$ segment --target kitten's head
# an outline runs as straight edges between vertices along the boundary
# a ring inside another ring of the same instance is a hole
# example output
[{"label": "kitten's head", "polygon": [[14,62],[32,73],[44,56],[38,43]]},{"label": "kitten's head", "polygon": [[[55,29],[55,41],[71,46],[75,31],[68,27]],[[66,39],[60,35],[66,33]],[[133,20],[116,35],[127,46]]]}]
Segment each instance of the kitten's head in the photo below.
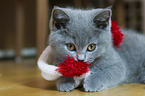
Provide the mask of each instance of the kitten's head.
[{"label": "kitten's head", "polygon": [[50,44],[55,51],[58,57],[61,58],[65,57],[68,55],[79,60],[83,61],[87,61],[92,62],[97,58],[101,56],[105,53],[107,48],[112,45],[111,34],[110,30],[111,24],[111,10],[109,9],[102,9],[84,10],[80,10],[68,8],[64,8],[54,7],[53,11],[52,12],[50,23],[51,34],[50,35]]}]

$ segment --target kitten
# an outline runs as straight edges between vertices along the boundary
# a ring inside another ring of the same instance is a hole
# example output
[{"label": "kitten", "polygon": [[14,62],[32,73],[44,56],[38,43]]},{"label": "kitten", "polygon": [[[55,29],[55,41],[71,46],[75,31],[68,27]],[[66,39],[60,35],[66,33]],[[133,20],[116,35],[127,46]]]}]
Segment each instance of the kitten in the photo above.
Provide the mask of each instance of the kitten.
[{"label": "kitten", "polygon": [[[68,54],[72,57],[78,60],[91,62],[92,66],[91,67],[91,72],[89,76],[83,80],[83,87],[85,91],[93,92],[95,91],[99,91],[123,84],[128,83],[145,83],[145,37],[130,30],[123,30],[124,33],[127,38],[125,38],[122,45],[120,46],[121,50],[115,47],[112,43],[111,26],[111,9],[101,9],[83,10],[67,8],[54,7],[54,8],[52,12],[50,23],[50,28],[51,32],[49,40],[48,53],[46,54],[50,55],[48,58],[48,63],[52,63],[55,64],[65,59]],[[75,87],[75,80],[72,78],[62,77],[58,79],[56,84],[59,91],[70,91],[74,89]],[[52,55],[53,53],[53,57],[52,59]]]}]

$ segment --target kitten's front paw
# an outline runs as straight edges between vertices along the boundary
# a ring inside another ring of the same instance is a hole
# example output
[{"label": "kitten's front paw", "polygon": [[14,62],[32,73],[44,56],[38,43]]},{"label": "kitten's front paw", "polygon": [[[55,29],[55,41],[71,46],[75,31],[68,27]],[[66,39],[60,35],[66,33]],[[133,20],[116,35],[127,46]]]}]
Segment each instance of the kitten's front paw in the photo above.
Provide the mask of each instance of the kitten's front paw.
[{"label": "kitten's front paw", "polygon": [[95,79],[91,78],[86,78],[84,81],[84,82],[83,86],[86,92],[93,92],[100,91],[104,89],[105,89],[102,83]]},{"label": "kitten's front paw", "polygon": [[75,88],[75,84],[73,78],[69,78],[63,77],[57,80],[57,88],[59,91],[63,91],[67,92],[73,90]]}]

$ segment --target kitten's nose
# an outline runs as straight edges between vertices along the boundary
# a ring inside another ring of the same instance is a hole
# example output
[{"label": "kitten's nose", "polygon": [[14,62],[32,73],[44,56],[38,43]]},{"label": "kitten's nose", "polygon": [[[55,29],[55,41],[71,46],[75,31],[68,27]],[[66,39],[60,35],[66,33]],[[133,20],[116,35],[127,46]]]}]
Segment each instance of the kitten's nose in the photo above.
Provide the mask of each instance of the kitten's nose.
[{"label": "kitten's nose", "polygon": [[77,59],[82,62],[84,61],[85,57],[83,54],[79,54],[81,55],[78,55]]}]

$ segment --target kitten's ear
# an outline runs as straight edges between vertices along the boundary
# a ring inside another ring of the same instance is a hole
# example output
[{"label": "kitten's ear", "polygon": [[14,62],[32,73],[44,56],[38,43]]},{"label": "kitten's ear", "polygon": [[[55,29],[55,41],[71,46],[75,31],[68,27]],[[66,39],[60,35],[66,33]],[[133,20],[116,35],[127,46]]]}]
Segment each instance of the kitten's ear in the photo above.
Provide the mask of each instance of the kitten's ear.
[{"label": "kitten's ear", "polygon": [[57,29],[66,28],[66,26],[70,20],[69,16],[60,8],[55,6],[52,11],[50,23],[50,28],[51,32],[55,27]]},{"label": "kitten's ear", "polygon": [[99,13],[94,17],[93,22],[95,24],[96,28],[103,29],[107,27],[109,23],[109,21],[111,17],[111,10],[107,9],[104,10]]}]

